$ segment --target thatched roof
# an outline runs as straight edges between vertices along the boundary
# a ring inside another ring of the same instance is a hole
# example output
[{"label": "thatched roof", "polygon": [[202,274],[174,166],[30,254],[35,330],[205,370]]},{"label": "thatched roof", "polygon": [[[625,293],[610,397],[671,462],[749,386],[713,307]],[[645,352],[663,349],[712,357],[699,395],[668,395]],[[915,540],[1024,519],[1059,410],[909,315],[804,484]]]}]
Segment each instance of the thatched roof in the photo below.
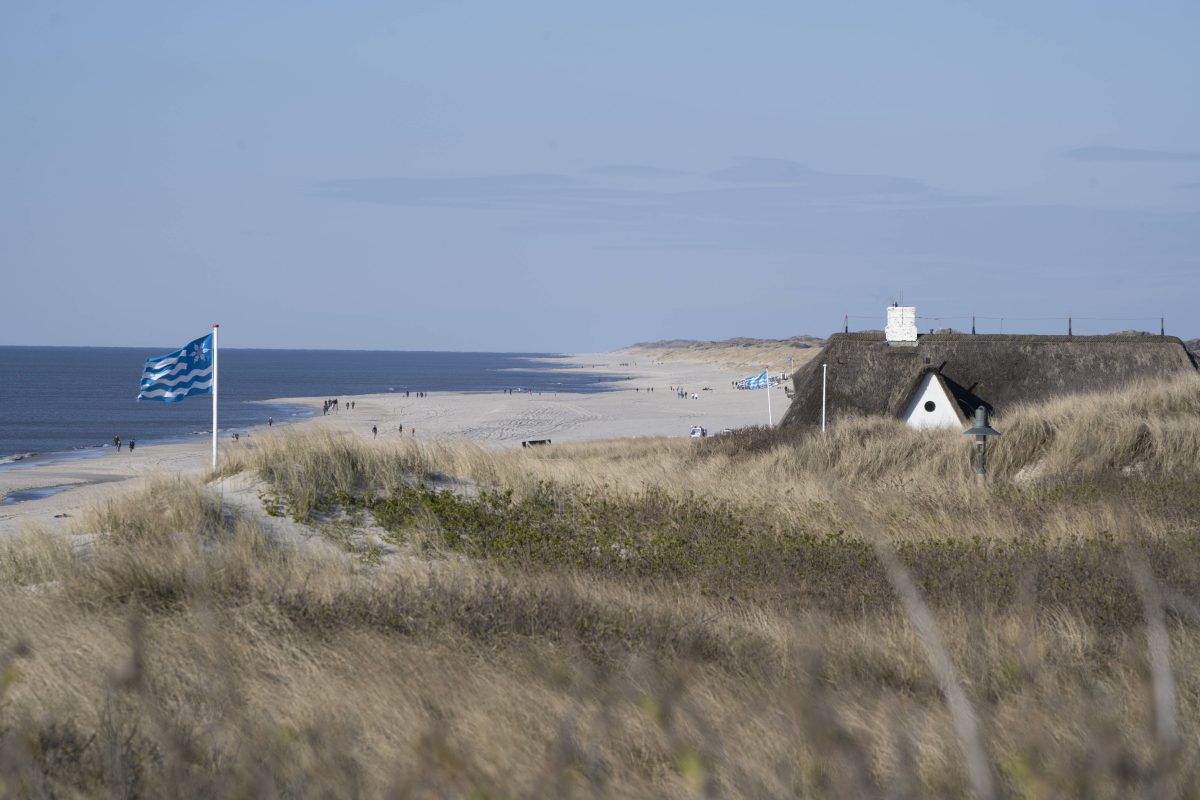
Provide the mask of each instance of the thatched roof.
[{"label": "thatched roof", "polygon": [[795,396],[782,425],[820,425],[822,364],[828,364],[828,421],[849,414],[901,417],[915,388],[928,370],[938,372],[968,419],[979,404],[999,412],[1017,403],[1043,400],[1054,396],[1113,388],[1138,379],[1158,379],[1197,369],[1197,363],[1179,338],[1145,334],[1094,336],[1062,336],[935,333],[920,336],[916,346],[891,346],[885,340],[882,332],[834,333],[820,354],[794,374]]}]

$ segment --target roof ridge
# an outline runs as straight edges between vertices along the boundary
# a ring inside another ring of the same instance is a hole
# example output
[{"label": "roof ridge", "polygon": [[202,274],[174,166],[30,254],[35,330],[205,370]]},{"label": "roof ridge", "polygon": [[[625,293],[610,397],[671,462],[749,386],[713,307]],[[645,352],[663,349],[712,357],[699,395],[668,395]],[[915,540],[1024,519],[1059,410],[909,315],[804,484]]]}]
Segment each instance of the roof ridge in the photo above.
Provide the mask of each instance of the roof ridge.
[{"label": "roof ridge", "polygon": [[[1082,343],[1127,342],[1185,344],[1179,336],[1147,333],[1137,334],[1124,334],[1120,333],[1087,335],[1043,334],[1016,334],[996,333],[976,334],[957,332],[955,333],[926,333],[918,335],[918,345],[922,340],[946,342],[952,341],[993,343],[1010,342]],[[832,333],[826,342],[845,341],[885,341],[885,334],[881,331],[857,331]]]}]

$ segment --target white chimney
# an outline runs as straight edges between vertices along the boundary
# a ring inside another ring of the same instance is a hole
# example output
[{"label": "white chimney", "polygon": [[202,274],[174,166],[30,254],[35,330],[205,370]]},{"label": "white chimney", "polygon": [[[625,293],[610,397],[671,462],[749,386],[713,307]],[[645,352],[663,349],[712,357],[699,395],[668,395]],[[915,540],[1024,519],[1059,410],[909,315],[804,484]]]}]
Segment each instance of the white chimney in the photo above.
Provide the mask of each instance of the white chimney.
[{"label": "white chimney", "polygon": [[885,338],[890,345],[913,346],[917,343],[917,332],[915,307],[901,307],[896,304],[887,308],[887,324],[885,330]]}]

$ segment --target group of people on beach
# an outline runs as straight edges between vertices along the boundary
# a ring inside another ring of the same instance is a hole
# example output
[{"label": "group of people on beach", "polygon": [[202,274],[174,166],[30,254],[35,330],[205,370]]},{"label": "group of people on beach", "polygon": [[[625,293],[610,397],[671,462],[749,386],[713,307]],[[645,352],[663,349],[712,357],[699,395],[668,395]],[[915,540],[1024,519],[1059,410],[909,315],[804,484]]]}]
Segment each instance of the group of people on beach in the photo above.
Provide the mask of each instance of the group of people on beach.
[{"label": "group of people on beach", "polygon": [[332,409],[336,414],[340,409],[341,405],[344,405],[350,410],[355,409],[355,401],[349,401],[343,404],[340,404],[338,398],[331,398],[333,399],[328,399],[323,402],[323,416],[328,414]]},{"label": "group of people on beach", "polygon": [[[332,410],[336,413],[343,405],[349,410],[354,410],[357,401],[347,401],[341,404],[338,398],[332,398],[324,401],[322,411],[325,416]],[[114,446],[119,453],[125,445],[119,435],[114,435],[113,440]],[[129,453],[133,452],[136,446],[136,440],[131,439],[127,442]],[[377,426],[372,426],[372,436],[377,438],[378,432]],[[268,427],[273,427],[273,417],[269,416],[267,420]],[[236,442],[240,439],[240,434],[236,432],[231,435]],[[425,392],[418,392],[417,397],[425,397]],[[403,424],[398,426],[399,433],[403,433]],[[411,435],[415,436],[415,428],[410,428]]]},{"label": "group of people on beach", "polygon": [[[378,429],[377,425],[373,425],[371,429],[373,436],[373,438],[377,439],[378,433]],[[398,432],[403,435],[404,428],[403,424],[398,424]],[[415,427],[410,427],[410,435],[415,437]]]}]

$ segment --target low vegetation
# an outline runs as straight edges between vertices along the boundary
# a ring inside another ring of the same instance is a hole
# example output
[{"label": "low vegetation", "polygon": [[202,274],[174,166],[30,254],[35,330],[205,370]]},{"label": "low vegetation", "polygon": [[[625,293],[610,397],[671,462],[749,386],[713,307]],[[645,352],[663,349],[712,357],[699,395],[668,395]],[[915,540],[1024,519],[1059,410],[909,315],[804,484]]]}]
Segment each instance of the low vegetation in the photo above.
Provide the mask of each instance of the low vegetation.
[{"label": "low vegetation", "polygon": [[[222,474],[209,483],[170,480],[96,508],[65,538],[34,531],[0,548],[0,794],[37,797],[178,795],[301,796],[925,797],[1194,796],[1200,783],[1200,544],[1200,381],[1190,380],[1016,410],[997,421],[988,482],[974,480],[969,442],[956,433],[918,435],[884,420],[849,420],[826,435],[754,428],[702,441],[640,440],[492,452],[466,443],[387,443],[283,429],[225,455]],[[239,506],[222,493],[237,480],[252,482],[252,507]],[[338,534],[288,538],[294,530]]]}]

